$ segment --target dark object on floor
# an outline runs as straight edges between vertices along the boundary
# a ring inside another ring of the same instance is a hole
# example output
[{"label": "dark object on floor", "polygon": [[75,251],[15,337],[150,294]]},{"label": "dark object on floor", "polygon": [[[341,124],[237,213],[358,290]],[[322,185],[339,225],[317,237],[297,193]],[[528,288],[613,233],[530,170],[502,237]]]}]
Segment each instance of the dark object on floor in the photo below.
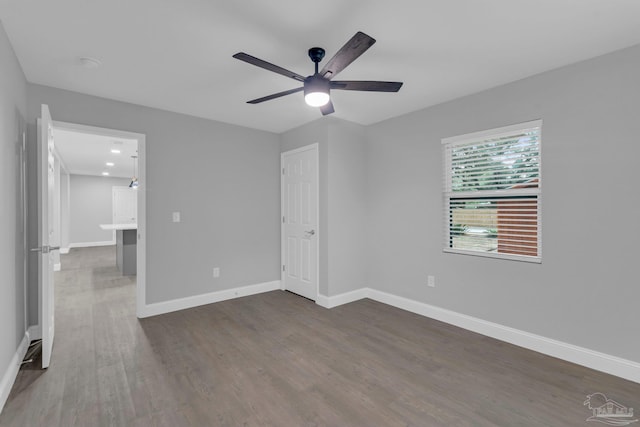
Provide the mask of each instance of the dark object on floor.
[{"label": "dark object on floor", "polygon": [[42,340],[38,339],[31,342],[23,360],[21,363],[22,365],[34,362],[39,354],[42,350]]}]

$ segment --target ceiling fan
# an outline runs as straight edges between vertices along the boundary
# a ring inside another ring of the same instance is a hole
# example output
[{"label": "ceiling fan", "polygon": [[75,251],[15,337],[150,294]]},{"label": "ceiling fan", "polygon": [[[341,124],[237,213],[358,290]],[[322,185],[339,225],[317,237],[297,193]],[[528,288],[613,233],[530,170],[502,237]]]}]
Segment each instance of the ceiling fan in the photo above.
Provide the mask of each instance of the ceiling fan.
[{"label": "ceiling fan", "polygon": [[403,83],[399,82],[373,81],[331,81],[334,77],[372,46],[377,41],[363,32],[357,32],[324,66],[319,72],[319,62],[325,57],[325,49],[318,47],[313,47],[308,50],[308,54],[315,66],[315,74],[306,77],[242,52],[236,53],[233,57],[248,63],[293,79],[303,83],[302,87],[288,90],[248,101],[249,104],[256,104],[298,92],[304,91],[305,101],[310,106],[320,107],[323,116],[335,112],[330,96],[330,90],[341,90],[387,92],[398,92]]}]

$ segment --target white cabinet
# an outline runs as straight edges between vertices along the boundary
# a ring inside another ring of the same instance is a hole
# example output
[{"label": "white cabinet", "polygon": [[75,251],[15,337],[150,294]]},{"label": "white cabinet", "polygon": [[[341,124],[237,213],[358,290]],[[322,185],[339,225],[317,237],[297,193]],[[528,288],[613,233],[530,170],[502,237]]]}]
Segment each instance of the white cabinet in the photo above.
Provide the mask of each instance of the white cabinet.
[{"label": "white cabinet", "polygon": [[137,223],[137,196],[138,192],[137,189],[126,187],[112,187],[113,197],[113,217],[112,224],[126,224]]}]

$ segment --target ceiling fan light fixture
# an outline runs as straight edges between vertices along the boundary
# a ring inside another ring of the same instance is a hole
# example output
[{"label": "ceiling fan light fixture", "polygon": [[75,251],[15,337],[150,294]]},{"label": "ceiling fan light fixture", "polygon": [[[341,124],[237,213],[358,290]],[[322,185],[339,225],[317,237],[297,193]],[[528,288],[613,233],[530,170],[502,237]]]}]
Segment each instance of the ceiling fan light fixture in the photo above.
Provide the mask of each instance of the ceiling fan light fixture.
[{"label": "ceiling fan light fixture", "polygon": [[330,97],[328,93],[320,92],[312,92],[305,95],[305,102],[310,106],[314,107],[318,107],[326,105],[329,101]]},{"label": "ceiling fan light fixture", "polygon": [[309,106],[316,107],[320,107],[325,105],[330,101],[329,88],[329,81],[316,74],[316,75],[306,78],[304,84],[304,95],[305,101]]}]

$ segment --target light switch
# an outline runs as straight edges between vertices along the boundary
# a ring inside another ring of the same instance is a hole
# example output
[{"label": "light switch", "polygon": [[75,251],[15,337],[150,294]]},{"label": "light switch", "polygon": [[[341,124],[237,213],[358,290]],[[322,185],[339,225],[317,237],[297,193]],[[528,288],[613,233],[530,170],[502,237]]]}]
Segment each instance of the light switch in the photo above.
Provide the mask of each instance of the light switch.
[{"label": "light switch", "polygon": [[181,220],[180,216],[180,212],[173,212],[172,214],[172,218],[174,223],[179,223]]}]

